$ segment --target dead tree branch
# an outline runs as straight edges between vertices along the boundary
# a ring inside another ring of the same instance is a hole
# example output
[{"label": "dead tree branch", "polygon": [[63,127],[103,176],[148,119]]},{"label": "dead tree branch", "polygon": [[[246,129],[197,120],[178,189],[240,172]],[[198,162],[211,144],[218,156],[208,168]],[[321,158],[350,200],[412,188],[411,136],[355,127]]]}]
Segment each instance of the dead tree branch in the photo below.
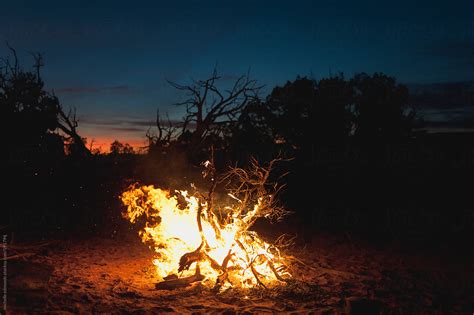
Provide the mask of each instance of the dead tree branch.
[{"label": "dead tree branch", "polygon": [[163,121],[161,118],[159,109],[157,109],[156,122],[156,127],[159,134],[153,134],[149,129],[146,134],[150,145],[167,146],[171,143],[172,139],[176,136],[177,132],[177,126],[173,123],[169,117],[168,113],[166,113],[166,125],[163,125]]},{"label": "dead tree branch", "polygon": [[174,105],[184,106],[186,111],[183,127],[181,132],[184,133],[192,122],[195,126],[190,145],[195,146],[199,145],[206,136],[211,134],[218,135],[222,134],[222,125],[234,123],[244,107],[250,102],[257,99],[260,90],[263,86],[258,85],[256,80],[251,79],[249,73],[238,77],[232,85],[230,89],[223,90],[219,88],[217,84],[222,78],[217,73],[217,69],[214,69],[211,77],[205,80],[193,80],[192,84],[188,85],[183,85],[169,81],[167,82],[176,89],[185,92],[187,99]]},{"label": "dead tree branch", "polygon": [[277,221],[282,220],[284,216],[288,215],[290,212],[278,205],[276,201],[276,196],[284,186],[277,183],[273,183],[269,181],[269,176],[276,162],[284,161],[280,157],[269,162],[267,166],[260,166],[257,160],[252,157],[250,168],[246,170],[242,168],[236,167],[231,168],[220,180],[226,184],[230,196],[239,202],[235,206],[239,209],[239,213],[243,215],[253,210],[250,205],[257,204],[258,208],[246,224],[249,228],[257,218],[262,217]]},{"label": "dead tree branch", "polygon": [[[157,284],[156,288],[172,288],[189,285],[200,277],[199,264],[206,261],[218,274],[213,288],[218,291],[226,282],[231,283],[233,275],[232,271],[238,272],[248,270],[255,279],[254,282],[260,286],[266,288],[264,281],[268,279],[263,273],[259,273],[259,268],[264,265],[268,266],[277,281],[286,282],[285,277],[289,275],[288,268],[283,261],[278,248],[259,239],[256,232],[248,230],[258,217],[281,219],[288,212],[276,205],[275,196],[281,188],[276,183],[270,183],[270,173],[275,163],[282,159],[274,159],[266,166],[260,166],[256,160],[252,160],[252,165],[250,169],[233,168],[219,180],[217,176],[214,164],[214,152],[211,146],[211,159],[204,163],[205,169],[202,175],[212,181],[207,194],[195,193],[198,200],[196,215],[196,222],[201,239],[200,245],[195,249],[182,255],[179,260],[177,273],[187,270],[196,262],[196,275],[178,280],[176,275],[168,275],[163,282]],[[203,230],[203,224],[210,224],[214,230],[216,239],[221,241],[221,231],[225,228],[235,224],[239,229],[234,235],[226,255],[221,263],[211,256],[211,239],[206,239],[206,235]],[[239,205],[232,209],[231,215],[219,220],[216,214],[217,208],[215,202],[216,185],[229,180],[233,185],[230,190],[235,199],[239,200]],[[291,239],[283,237],[277,239],[277,244],[288,245]],[[237,259],[235,253],[244,252]],[[237,246],[241,250],[236,250],[233,246]]]},{"label": "dead tree branch", "polygon": [[77,133],[78,121],[76,117],[76,109],[74,108],[70,109],[66,115],[61,105],[58,105],[57,109],[58,115],[58,120],[57,125],[60,130],[74,143],[82,154],[86,156],[90,156],[91,154],[90,150],[86,146],[81,136]]}]

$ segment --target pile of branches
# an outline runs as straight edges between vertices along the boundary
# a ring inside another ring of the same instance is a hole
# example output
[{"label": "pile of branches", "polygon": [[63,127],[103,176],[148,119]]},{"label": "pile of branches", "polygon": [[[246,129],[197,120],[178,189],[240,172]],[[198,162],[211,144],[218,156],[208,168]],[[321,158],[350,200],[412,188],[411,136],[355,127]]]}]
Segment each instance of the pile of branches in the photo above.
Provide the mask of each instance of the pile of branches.
[{"label": "pile of branches", "polygon": [[[236,265],[228,266],[234,256],[230,249],[222,262],[218,262],[208,254],[210,248],[203,232],[202,220],[204,216],[210,223],[218,237],[220,236],[219,222],[227,222],[225,211],[216,205],[215,198],[216,187],[218,183],[226,186],[229,196],[237,201],[232,213],[235,216],[244,218],[240,235],[245,233],[252,237],[255,232],[247,231],[257,219],[263,217],[275,221],[279,221],[290,212],[278,205],[275,197],[283,186],[270,181],[270,173],[276,163],[283,159],[278,158],[271,161],[264,167],[260,166],[256,159],[252,159],[250,168],[246,170],[238,167],[232,167],[229,171],[218,178],[216,174],[212,153],[211,160],[204,163],[203,177],[209,179],[211,183],[207,194],[197,193],[199,199],[206,201],[199,204],[196,220],[201,238],[201,243],[196,249],[185,254],[180,258],[178,272],[186,271],[196,262],[196,272],[192,276],[181,278],[174,274],[167,277],[163,281],[156,284],[156,288],[170,290],[187,286],[194,282],[204,281],[204,276],[200,273],[199,262],[208,261],[213,269],[220,273],[213,288],[218,292],[227,281],[232,285],[228,273],[240,268]],[[251,258],[244,245],[236,237],[235,242],[246,254],[246,261],[259,286],[266,288],[265,284],[260,280],[261,276],[253,266],[257,260],[267,264],[277,279],[282,282],[288,282],[282,274],[289,275],[285,271],[289,268],[284,265],[279,268],[275,267],[274,262],[263,253]],[[270,249],[277,250],[291,245],[293,240],[283,236],[277,239]]]}]

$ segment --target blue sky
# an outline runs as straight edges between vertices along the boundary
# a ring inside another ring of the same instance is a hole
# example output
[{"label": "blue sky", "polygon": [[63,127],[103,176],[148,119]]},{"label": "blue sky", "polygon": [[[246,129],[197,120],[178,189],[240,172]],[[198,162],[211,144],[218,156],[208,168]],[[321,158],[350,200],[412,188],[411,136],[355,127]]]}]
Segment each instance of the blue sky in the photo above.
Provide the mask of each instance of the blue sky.
[{"label": "blue sky", "polygon": [[[405,83],[426,83],[474,80],[474,5],[472,1],[419,2],[415,3],[397,1],[392,3],[352,1],[320,4],[316,1],[222,1],[42,1],[15,1],[2,5],[0,24],[0,41],[7,41],[18,50],[25,67],[31,64],[28,52],[37,51],[44,54],[46,66],[42,72],[48,88],[53,89],[66,107],[75,106],[81,119],[81,132],[90,138],[107,139],[143,140],[147,123],[154,119],[157,106],[169,112],[172,117],[180,118],[179,109],[170,105],[179,100],[179,96],[164,79],[185,83],[191,78],[206,78],[217,63],[220,74],[230,78],[250,70],[253,77],[270,89],[300,75],[320,78],[342,70],[348,77],[357,72],[385,72]],[[4,57],[8,52],[3,44],[0,52]]]}]

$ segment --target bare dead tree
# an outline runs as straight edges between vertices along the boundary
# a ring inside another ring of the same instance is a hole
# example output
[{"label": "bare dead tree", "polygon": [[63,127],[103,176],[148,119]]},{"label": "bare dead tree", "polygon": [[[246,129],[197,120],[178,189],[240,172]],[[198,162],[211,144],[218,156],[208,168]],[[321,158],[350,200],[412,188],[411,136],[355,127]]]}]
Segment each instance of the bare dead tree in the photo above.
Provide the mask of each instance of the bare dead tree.
[{"label": "bare dead tree", "polygon": [[164,122],[161,118],[159,109],[157,109],[156,122],[156,126],[158,134],[152,133],[150,129],[147,131],[146,136],[148,140],[150,145],[166,146],[170,144],[174,137],[176,137],[178,127],[173,123],[169,117],[168,113],[166,113],[166,121]]},{"label": "bare dead tree", "polygon": [[182,127],[181,134],[190,129],[191,124],[195,126],[192,132],[191,147],[198,146],[205,137],[210,134],[219,134],[222,130],[222,126],[228,125],[235,122],[244,107],[251,101],[258,99],[258,93],[263,86],[258,85],[256,80],[251,79],[249,73],[241,76],[236,79],[229,89],[223,90],[218,87],[217,83],[222,78],[217,73],[215,68],[210,78],[203,80],[193,80],[191,85],[183,85],[169,81],[168,82],[175,88],[186,93],[187,99],[174,105],[185,107],[186,113]]},{"label": "bare dead tree", "polygon": [[11,63],[9,58],[3,58],[1,59],[4,66],[5,75],[10,75],[14,78],[17,76],[20,71],[18,57],[16,50],[7,42],[6,43],[7,47],[10,51],[13,57],[13,64]]},{"label": "bare dead tree", "polygon": [[45,66],[44,65],[43,58],[42,54],[41,54],[37,52],[32,52],[29,54],[31,54],[34,60],[34,67],[36,71],[36,75],[38,82],[41,82],[41,67]]},{"label": "bare dead tree", "polygon": [[[270,175],[271,170],[275,163],[282,159],[277,159],[264,166],[260,166],[255,159],[251,168],[247,169],[233,168],[219,181],[214,164],[213,149],[209,160],[203,163],[203,176],[210,180],[210,186],[207,192],[201,192],[195,188],[193,195],[196,200],[195,221],[201,240],[200,244],[192,250],[182,254],[177,264],[176,271],[163,277],[163,281],[156,284],[156,288],[170,290],[181,287],[185,287],[195,282],[204,280],[199,268],[201,263],[208,264],[215,271],[217,276],[214,288],[217,292],[227,284],[234,285],[232,283],[250,270],[256,284],[262,287],[267,287],[267,276],[262,273],[261,267],[268,266],[270,272],[274,273],[274,279],[287,284],[291,277],[286,260],[286,255],[282,254],[278,246],[289,247],[293,240],[282,236],[273,245],[259,238],[258,234],[250,229],[256,218],[262,217],[280,219],[289,212],[277,206],[275,196],[280,188],[276,184],[271,182]],[[137,187],[134,183],[128,192],[124,193],[122,200],[127,207],[127,212],[123,215],[133,223],[146,224],[148,218],[152,217],[156,218],[155,203],[148,196],[156,189],[152,186]],[[230,191],[241,206],[219,204],[215,196],[218,184],[228,184]],[[225,242],[229,247],[225,256],[218,259],[212,257],[212,251],[215,247],[212,241],[214,237]],[[159,237],[153,248],[166,248],[166,240]],[[196,269],[194,275],[187,277],[180,277],[183,271],[190,270],[194,265]],[[233,234],[224,236],[221,232],[227,230],[232,227]],[[206,228],[210,225],[215,233],[207,233],[204,227],[204,223]],[[146,216],[145,220],[137,220],[141,216]],[[232,236],[232,240],[227,237]],[[218,216],[219,211],[222,215]]]},{"label": "bare dead tree", "polygon": [[[41,69],[44,65],[43,60],[43,56],[39,53],[31,53],[34,60],[34,71],[26,71],[21,68],[16,50],[6,42],[6,44],[11,54],[12,58],[1,58],[0,73],[0,93],[8,96],[3,99],[12,106],[12,111],[21,111],[28,107],[33,107],[47,111],[53,111],[56,116],[55,128],[47,127],[51,131],[59,130],[67,140],[73,141],[80,154],[87,155],[91,154],[84,142],[77,132],[78,123],[76,117],[76,112],[73,108],[66,114],[54,92],[48,92],[43,89],[44,84],[41,78]],[[29,93],[27,97],[21,97],[21,93],[25,94]]]},{"label": "bare dead tree", "polygon": [[[271,161],[265,166],[261,166],[256,159],[252,159],[251,167],[247,170],[236,167],[232,168],[218,180],[214,163],[214,157],[212,148],[211,159],[203,163],[205,169],[203,176],[211,179],[211,185],[206,195],[198,193],[199,198],[205,201],[205,206],[200,204],[197,214],[197,224],[202,240],[198,248],[191,252],[184,254],[180,259],[178,271],[187,270],[195,262],[208,261],[213,268],[220,273],[213,289],[218,290],[228,279],[228,263],[233,259],[231,249],[220,264],[207,254],[208,247],[206,238],[202,230],[202,216],[206,216],[208,221],[214,229],[216,235],[220,235],[221,224],[226,224],[228,220],[233,220],[237,217],[244,224],[234,240],[242,250],[246,253],[247,263],[258,284],[262,287],[267,286],[260,280],[260,276],[253,264],[258,260],[264,260],[279,281],[285,282],[287,281],[274,266],[274,262],[266,255],[261,253],[253,257],[249,256],[248,249],[237,238],[242,235],[252,238],[253,232],[248,230],[258,218],[263,217],[279,221],[290,212],[277,204],[275,197],[283,187],[275,183],[270,182],[269,177],[275,163],[283,160],[278,158]],[[238,205],[234,207],[237,211],[232,213],[233,219],[228,218],[221,223],[217,218],[217,208],[214,204],[214,198],[217,182],[227,184],[228,190],[231,197],[238,201]],[[281,235],[267,250],[272,251],[278,251],[277,245],[289,247],[293,240]],[[189,285],[187,278],[182,281],[176,280],[172,283],[166,280],[158,284],[157,288],[165,285],[168,289],[176,283]]]},{"label": "bare dead tree", "polygon": [[58,116],[57,127],[64,133],[67,140],[71,140],[77,147],[80,153],[87,156],[91,155],[91,151],[87,148],[82,137],[78,134],[77,129],[78,125],[78,121],[76,117],[76,109],[74,108],[70,109],[66,115],[62,107],[58,102],[57,112]]}]

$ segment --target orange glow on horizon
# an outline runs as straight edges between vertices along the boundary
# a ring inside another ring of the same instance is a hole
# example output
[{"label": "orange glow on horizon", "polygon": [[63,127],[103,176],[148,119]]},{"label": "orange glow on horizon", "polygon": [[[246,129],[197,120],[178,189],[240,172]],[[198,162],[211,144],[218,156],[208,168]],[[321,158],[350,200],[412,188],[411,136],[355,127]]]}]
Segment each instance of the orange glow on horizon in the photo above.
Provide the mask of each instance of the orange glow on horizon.
[{"label": "orange glow on horizon", "polygon": [[116,140],[123,144],[128,144],[132,146],[135,151],[142,152],[144,148],[149,144],[145,136],[147,131],[146,129],[142,130],[125,130],[120,129],[120,126],[98,125],[93,125],[83,124],[79,130],[79,134],[87,139],[86,145],[90,150],[92,145],[92,151],[98,150],[102,153],[110,153],[110,145]]},{"label": "orange glow on horizon", "polygon": [[123,144],[127,144],[131,145],[136,152],[142,151],[147,144],[147,142],[145,139],[129,138],[122,138],[116,137],[118,138],[106,137],[87,137],[87,141],[86,146],[91,149],[91,141],[92,143],[92,150],[99,149],[101,153],[110,153],[110,146],[116,139]]}]

